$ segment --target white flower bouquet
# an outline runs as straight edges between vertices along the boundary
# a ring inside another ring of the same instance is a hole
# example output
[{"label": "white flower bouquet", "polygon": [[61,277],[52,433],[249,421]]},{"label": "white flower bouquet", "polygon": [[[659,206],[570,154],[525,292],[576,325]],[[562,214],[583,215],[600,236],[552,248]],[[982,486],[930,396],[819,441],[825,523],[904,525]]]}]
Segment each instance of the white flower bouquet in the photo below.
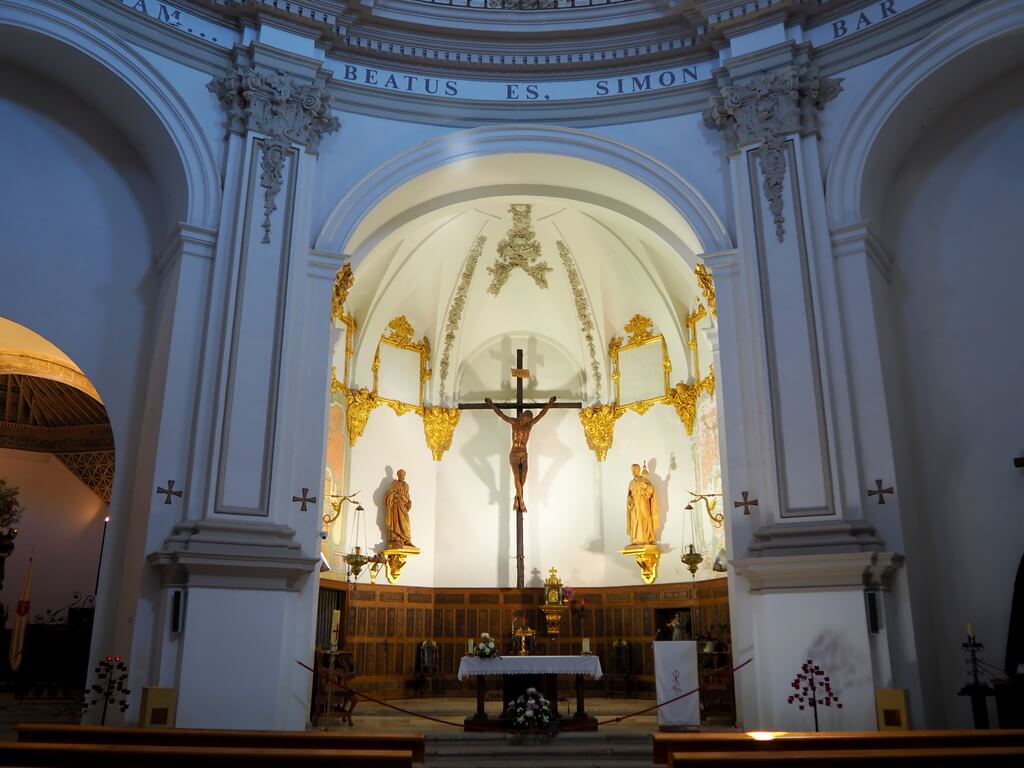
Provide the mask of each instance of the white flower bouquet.
[{"label": "white flower bouquet", "polygon": [[474,653],[478,658],[491,658],[497,656],[497,648],[494,639],[486,632],[482,632],[479,641],[475,646]]},{"label": "white flower bouquet", "polygon": [[508,703],[506,715],[511,718],[513,728],[520,729],[549,729],[552,723],[551,707],[549,701],[532,686],[516,699]]}]

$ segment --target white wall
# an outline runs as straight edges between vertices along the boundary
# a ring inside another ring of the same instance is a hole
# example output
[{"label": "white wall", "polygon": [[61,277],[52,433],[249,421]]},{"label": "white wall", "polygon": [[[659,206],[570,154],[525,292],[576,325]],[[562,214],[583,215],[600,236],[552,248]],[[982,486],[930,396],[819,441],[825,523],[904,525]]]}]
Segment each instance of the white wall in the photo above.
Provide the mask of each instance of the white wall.
[{"label": "white wall", "polygon": [[899,396],[893,413],[903,466],[910,469],[910,486],[901,488],[903,504],[914,503],[919,527],[914,533],[927,554],[934,627],[925,642],[935,645],[947,723],[960,726],[970,724],[969,703],[954,694],[965,681],[960,645],[969,621],[986,647],[985,660],[1002,667],[1014,576],[1022,553],[1024,474],[1011,465],[1024,446],[1024,411],[1020,403],[1020,383],[1024,378],[1024,347],[1021,343],[1020,285],[1024,285],[1024,264],[1020,255],[1020,213],[1024,192],[1024,95],[1019,86],[1024,70],[1018,70],[990,84],[939,117],[914,146],[895,178],[887,199],[884,238],[896,261],[891,293],[899,371],[893,371],[893,389]]},{"label": "white wall", "polygon": [[13,553],[7,558],[4,583],[0,599],[7,609],[9,625],[13,623],[13,613],[19,599],[29,559],[33,559],[33,569],[30,610],[30,617],[67,606],[71,601],[73,591],[92,596],[95,589],[100,546],[107,506],[58,459],[52,454],[0,449],[0,477],[19,489],[19,502],[25,510],[17,526],[18,532]]}]

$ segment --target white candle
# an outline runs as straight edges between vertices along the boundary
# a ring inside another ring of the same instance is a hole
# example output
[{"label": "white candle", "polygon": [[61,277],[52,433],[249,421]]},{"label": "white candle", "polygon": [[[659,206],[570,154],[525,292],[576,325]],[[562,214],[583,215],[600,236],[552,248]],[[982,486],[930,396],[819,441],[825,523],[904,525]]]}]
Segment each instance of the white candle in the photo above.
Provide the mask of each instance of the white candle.
[{"label": "white candle", "polygon": [[972,624],[968,623],[967,626],[967,632],[968,638],[973,639],[974,636]]},{"label": "white candle", "polygon": [[590,653],[590,638],[585,636],[582,640],[582,653],[586,654]]},{"label": "white candle", "polygon": [[469,638],[467,641],[467,655],[473,655],[475,647],[475,642],[473,638]]}]

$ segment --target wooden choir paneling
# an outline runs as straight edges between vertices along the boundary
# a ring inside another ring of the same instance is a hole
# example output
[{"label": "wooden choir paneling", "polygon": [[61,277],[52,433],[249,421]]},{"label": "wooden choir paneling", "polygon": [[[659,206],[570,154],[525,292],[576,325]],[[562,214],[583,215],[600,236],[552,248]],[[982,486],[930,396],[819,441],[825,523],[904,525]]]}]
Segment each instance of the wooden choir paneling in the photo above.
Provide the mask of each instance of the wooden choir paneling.
[{"label": "wooden choir paneling", "polygon": [[616,671],[612,645],[617,641],[628,641],[633,653],[630,678],[631,690],[640,694],[654,692],[652,639],[669,611],[688,608],[697,634],[708,634],[712,626],[719,625],[728,633],[729,621],[727,580],[723,578],[701,582],[596,588],[575,588],[575,606],[585,603],[581,624],[579,613],[570,612],[564,617],[561,637],[545,636],[541,589],[461,588],[432,588],[359,584],[322,580],[317,638],[326,637],[322,624],[330,622],[329,609],[344,606],[341,646],[352,651],[359,688],[389,696],[414,696],[424,683],[418,667],[418,649],[425,639],[437,642],[444,690],[471,696],[471,685],[457,683],[455,676],[468,639],[486,631],[496,638],[501,653],[511,653],[512,616],[524,616],[531,628],[537,629],[536,654],[578,654],[583,636],[591,639],[591,651],[600,657],[605,671]]}]

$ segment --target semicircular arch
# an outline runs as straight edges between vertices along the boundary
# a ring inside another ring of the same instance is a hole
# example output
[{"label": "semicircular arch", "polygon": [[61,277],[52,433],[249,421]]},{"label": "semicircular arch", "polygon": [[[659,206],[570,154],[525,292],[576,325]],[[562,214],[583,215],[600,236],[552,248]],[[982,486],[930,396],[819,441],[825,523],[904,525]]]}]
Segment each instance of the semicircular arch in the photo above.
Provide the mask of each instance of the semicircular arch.
[{"label": "semicircular arch", "polygon": [[1016,0],[993,0],[970,14],[957,16],[913,48],[875,84],[837,142],[827,174],[826,199],[830,226],[836,228],[879,220],[884,204],[886,188],[904,154],[927,127],[921,117],[926,114],[939,115],[962,98],[973,88],[1024,61],[1024,5]]},{"label": "semicircular arch", "polygon": [[[4,44],[4,58],[18,62],[20,52],[24,52],[26,66],[37,70],[48,57],[40,55],[39,46],[58,46],[62,52],[70,52],[84,67],[62,66],[59,80],[111,106],[106,111],[134,142],[170,197],[169,212],[171,228],[181,221],[200,227],[215,228],[219,213],[220,189],[218,165],[212,148],[195,115],[174,86],[143,57],[114,37],[87,14],[52,0],[0,0],[0,33],[10,37],[23,33],[32,37],[27,45]],[[125,111],[124,103],[114,104],[125,89],[146,107],[138,124],[128,125],[116,119]],[[107,84],[83,81],[97,73],[96,64],[109,79]]]},{"label": "semicircular arch", "polygon": [[[648,226],[683,253],[712,252],[732,248],[732,240],[720,216],[693,185],[665,164],[625,144],[584,132],[556,127],[512,125],[476,128],[454,133],[424,143],[386,162],[362,179],[335,205],[315,240],[315,248],[322,252],[345,253],[357,261],[393,229],[433,210],[469,199],[505,195],[536,194],[582,200],[615,210]],[[533,181],[495,182],[496,158],[520,160],[526,155],[564,159],[557,182],[553,175],[535,177]],[[644,204],[621,193],[623,183],[663,209],[674,221],[659,220]],[[587,178],[585,189],[564,180],[574,168]],[[473,160],[475,180],[462,171]],[[389,215],[381,211],[397,211]]]}]

